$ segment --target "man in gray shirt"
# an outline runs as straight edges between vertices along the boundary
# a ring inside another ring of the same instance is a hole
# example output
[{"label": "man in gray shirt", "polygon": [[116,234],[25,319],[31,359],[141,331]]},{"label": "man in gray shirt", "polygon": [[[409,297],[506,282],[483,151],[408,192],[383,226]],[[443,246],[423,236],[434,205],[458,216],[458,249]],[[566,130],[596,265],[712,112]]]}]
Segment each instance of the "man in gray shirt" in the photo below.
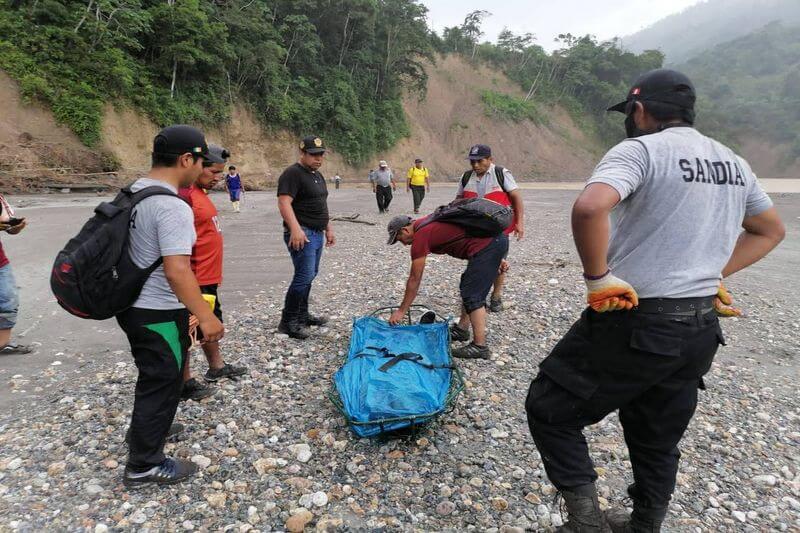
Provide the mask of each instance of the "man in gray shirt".
[{"label": "man in gray shirt", "polygon": [[129,229],[129,254],[135,265],[144,268],[161,262],[146,281],[138,298],[130,309],[116,317],[128,338],[134,360],[139,371],[130,429],[128,433],[129,455],[123,478],[126,487],[152,483],[174,483],[191,476],[197,469],[190,461],[166,457],[163,452],[164,443],[170,432],[176,432],[178,425],[172,424],[180,398],[186,354],[190,345],[189,332],[190,311],[196,318],[207,342],[219,340],[224,334],[223,326],[204,299],[191,268],[190,259],[195,238],[192,210],[186,202],[177,196],[178,189],[192,184],[202,171],[202,161],[211,157],[202,132],[190,126],[178,125],[165,128],[154,139],[151,170],[148,176],[137,180],[131,187],[134,192],[150,187],[161,187],[167,193],[148,197],[136,205],[131,214]]},{"label": "man in gray shirt", "polygon": [[[549,479],[563,495],[569,516],[566,531],[660,531],[673,492],[680,454],[678,445],[695,411],[704,373],[708,372],[719,344],[724,344],[717,314],[736,314],[720,280],[761,259],[783,239],[784,229],[778,214],[745,160],[723,145],[693,129],[695,93],[691,80],[676,71],[662,69],[649,72],[636,81],[625,101],[609,109],[625,113],[628,139],[611,149],[600,162],[571,212],[574,238],[583,266],[589,307],[541,364],[539,373],[531,385],[526,403],[529,426]],[[582,430],[618,409],[635,481],[627,490],[633,501],[633,513],[602,514],[594,483],[597,478]]]},{"label": "man in gray shirt", "polygon": [[393,192],[396,188],[393,172],[388,166],[387,162],[382,160],[379,163],[378,169],[370,172],[369,178],[372,185],[373,191],[376,195],[379,213],[387,212],[390,204],[393,198]]}]

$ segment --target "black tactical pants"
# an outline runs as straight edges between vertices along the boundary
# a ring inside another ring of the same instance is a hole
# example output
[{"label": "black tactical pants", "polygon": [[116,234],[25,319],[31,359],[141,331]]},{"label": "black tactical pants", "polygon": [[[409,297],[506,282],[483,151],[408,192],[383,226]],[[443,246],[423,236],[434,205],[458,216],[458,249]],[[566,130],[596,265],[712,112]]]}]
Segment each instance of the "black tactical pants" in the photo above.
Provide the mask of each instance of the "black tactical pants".
[{"label": "black tactical pants", "polygon": [[393,198],[393,195],[391,186],[384,186],[376,185],[376,198],[379,212],[383,212],[387,210]]},{"label": "black tactical pants", "polygon": [[163,447],[178,406],[183,383],[183,367],[186,363],[186,355],[191,343],[189,335],[189,313],[186,309],[170,310],[155,310],[131,308],[117,317],[118,322],[128,337],[133,358],[139,372],[135,390],[135,396],[130,429],[129,455],[127,465],[132,471],[143,472],[164,462]]},{"label": "black tactical pants", "polygon": [[695,411],[698,387],[702,386],[702,376],[709,370],[719,344],[724,342],[717,318],[713,311],[703,316],[680,317],[639,313],[635,311],[600,313],[587,309],[540,366],[540,372],[531,384],[526,402],[529,426],[549,479],[560,491],[594,482],[597,477],[582,430],[585,426],[597,423],[610,413],[618,410],[630,456],[637,492],[636,503],[648,507],[666,507],[673,493],[680,455],[678,444]]}]

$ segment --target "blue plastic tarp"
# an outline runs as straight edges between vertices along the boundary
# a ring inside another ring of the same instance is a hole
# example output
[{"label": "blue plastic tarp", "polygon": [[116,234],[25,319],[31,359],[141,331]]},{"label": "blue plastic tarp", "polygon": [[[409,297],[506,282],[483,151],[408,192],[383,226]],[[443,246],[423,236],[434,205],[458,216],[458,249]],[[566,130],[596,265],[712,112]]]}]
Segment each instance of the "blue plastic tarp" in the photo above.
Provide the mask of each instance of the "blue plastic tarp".
[{"label": "blue plastic tarp", "polygon": [[[373,317],[366,317],[355,320],[347,361],[334,375],[334,383],[353,431],[363,438],[425,422],[445,409],[452,376],[449,348],[449,335],[447,323],[424,324],[392,327],[386,322]],[[381,420],[387,422],[361,425],[353,422],[372,422]],[[394,364],[386,365],[394,359]],[[392,421],[386,419],[402,419]]]}]

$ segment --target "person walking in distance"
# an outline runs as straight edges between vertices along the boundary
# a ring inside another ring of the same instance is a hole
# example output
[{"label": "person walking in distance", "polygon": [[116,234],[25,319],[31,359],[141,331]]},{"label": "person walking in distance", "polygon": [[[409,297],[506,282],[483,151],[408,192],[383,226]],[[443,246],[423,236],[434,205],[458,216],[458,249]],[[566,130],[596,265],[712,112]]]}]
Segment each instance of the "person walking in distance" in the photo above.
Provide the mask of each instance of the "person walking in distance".
[{"label": "person walking in distance", "polygon": [[133,357],[139,372],[129,433],[129,455],[123,478],[125,486],[175,483],[192,475],[198,467],[188,460],[166,457],[163,452],[164,443],[173,428],[172,424],[180,398],[188,349],[190,345],[189,328],[190,313],[196,317],[208,343],[217,341],[225,335],[223,326],[204,299],[191,266],[192,249],[196,241],[192,210],[177,194],[179,188],[189,186],[202,174],[202,163],[208,155],[208,148],[202,132],[190,126],[176,125],[162,129],[154,139],[151,171],[131,185],[131,192],[150,187],[162,187],[169,193],[149,197],[136,204],[131,214],[128,241],[130,259],[140,268],[149,267],[160,259],[163,263],[151,273],[132,307],[116,317],[129,341]]},{"label": "person walking in distance", "polygon": [[[506,230],[506,234],[514,234],[519,242],[524,237],[524,205],[522,195],[511,172],[507,169],[495,164],[490,146],[479,144],[471,147],[467,158],[470,162],[472,169],[464,173],[458,187],[456,199],[469,198],[487,198],[503,205],[512,206],[514,213],[514,223]],[[494,282],[489,302],[488,309],[493,312],[498,312],[502,310],[502,290],[505,284],[506,274],[509,265],[505,257],[503,267]]]},{"label": "person walking in distance", "polygon": [[[201,176],[191,186],[180,189],[179,194],[192,208],[196,238],[196,242],[192,250],[191,265],[202,294],[211,296],[214,302],[213,313],[221,321],[223,320],[218,289],[222,283],[223,261],[223,236],[216,207],[208,194],[222,178],[225,163],[229,156],[229,151],[217,145],[209,144],[209,152],[202,164],[203,168]],[[226,363],[221,355],[219,342],[215,341],[201,342],[205,339],[202,330],[198,328],[197,335],[209,366],[208,370],[205,374],[205,381],[215,382],[224,378],[235,378],[247,373],[247,368]],[[207,385],[202,381],[192,376],[190,361],[191,352],[187,352],[187,361],[184,367],[184,379],[182,399],[200,400],[216,393],[216,389]]]},{"label": "person walking in distance", "polygon": [[426,192],[430,190],[429,175],[428,169],[423,166],[423,160],[418,157],[415,161],[415,165],[408,170],[407,177],[406,192],[412,191],[414,214],[418,213]]},{"label": "person walking in distance", "polygon": [[225,188],[228,193],[234,212],[240,212],[240,204],[243,188],[241,177],[237,171],[235,166],[231,165],[228,173],[225,177]]},{"label": "person walking in distance", "polygon": [[335,189],[338,190],[340,189],[340,185],[342,180],[341,176],[339,174],[335,174],[333,180],[335,187]]},{"label": "person walking in distance", "polygon": [[393,193],[396,189],[393,172],[388,166],[387,162],[383,160],[379,162],[379,166],[377,170],[370,173],[370,182],[372,183],[373,193],[375,193],[378,207],[380,214],[386,212],[393,198]]},{"label": "person walking in distance", "polygon": [[[746,161],[729,148],[693,129],[695,90],[689,78],[677,71],[661,69],[646,73],[634,82],[626,100],[608,109],[624,113],[627,138],[604,155],[572,209],[573,236],[583,267],[588,307],[540,366],[540,371],[531,384],[525,405],[530,429],[548,477],[563,496],[569,518],[561,531],[578,532],[599,531],[660,532],[674,488],[680,454],[678,445],[696,409],[704,374],[708,373],[719,344],[725,344],[717,317],[735,314],[721,280],[761,259],[783,240],[785,230],[777,212]],[[633,473],[633,483],[627,488],[633,504],[633,513],[613,512],[606,516],[599,507],[595,481],[597,477],[582,430],[618,410]]]},{"label": "person walking in distance", "polygon": [[309,335],[308,326],[321,326],[328,322],[326,317],[309,314],[309,299],[313,281],[318,273],[324,246],[335,246],[336,239],[330,220],[327,202],[328,192],[325,180],[319,169],[322,165],[326,149],[321,138],[312,135],[301,140],[299,161],[284,170],[278,181],[278,207],[283,220],[285,242],[294,266],[294,275],[287,291],[278,331],[296,339],[306,339]]}]

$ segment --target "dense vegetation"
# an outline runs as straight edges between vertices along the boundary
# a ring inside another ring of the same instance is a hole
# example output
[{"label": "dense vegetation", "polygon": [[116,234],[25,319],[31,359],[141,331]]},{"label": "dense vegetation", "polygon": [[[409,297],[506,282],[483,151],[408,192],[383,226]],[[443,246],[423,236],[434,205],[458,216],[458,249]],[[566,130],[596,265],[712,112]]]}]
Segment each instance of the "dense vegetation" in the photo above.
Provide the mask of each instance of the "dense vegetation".
[{"label": "dense vegetation", "polygon": [[744,133],[776,143],[790,145],[790,159],[800,158],[800,26],[791,27],[773,23],[760,30],[735,40],[717,46],[678,67],[689,75],[696,84],[703,112],[698,116],[700,128],[726,134],[732,141]]},{"label": "dense vegetation", "polygon": [[607,115],[604,109],[624,98],[633,80],[642,73],[662,66],[663,56],[658,50],[636,54],[622,50],[615,41],[599,42],[591,36],[577,37],[567,34],[559,36],[562,48],[550,54],[534,42],[536,37],[530,34],[516,35],[506,30],[499,35],[497,43],[481,42],[481,22],[489,13],[485,11],[475,11],[467,15],[461,26],[445,28],[441,36],[434,36],[434,47],[442,53],[458,53],[474,61],[484,61],[495,68],[501,68],[508,77],[520,85],[527,95],[522,100],[499,96],[495,93],[483,93],[483,100],[488,113],[516,120],[522,117],[538,120],[539,108],[554,104],[558,104],[568,109],[585,128],[595,130],[607,144],[619,140],[623,133],[621,116]]},{"label": "dense vegetation", "polygon": [[[537,44],[534,35],[502,32],[496,43],[484,42],[481,24],[489,12],[473,10],[460,25],[444,29],[440,36],[428,29],[425,7],[417,0],[0,0],[0,55],[0,68],[19,81],[24,98],[43,102],[90,147],[100,141],[103,108],[109,102],[137,107],[160,125],[176,122],[220,123],[229,117],[232,102],[246,102],[265,127],[320,133],[350,162],[356,163],[393,145],[408,132],[401,99],[405,91],[424,91],[426,80],[424,65],[438,54],[454,53],[503,71],[525,94],[513,97],[508,91],[485,91],[480,95],[487,114],[500,120],[546,122],[546,107],[557,104],[569,110],[580,125],[610,144],[622,137],[622,117],[605,113],[606,106],[620,100],[639,73],[661,66],[665,58],[660,51],[628,52],[617,41],[599,42],[591,36],[560,35],[561,48],[550,54]],[[698,110],[701,128],[731,143],[742,130],[794,147],[792,157],[800,156],[800,32],[797,27],[774,25],[710,50],[681,66],[695,79],[701,98]],[[762,10],[768,14],[780,8],[790,19],[800,8],[794,0],[766,0]],[[743,16],[754,0],[735,0],[730,15]],[[653,28],[669,29],[685,18],[685,13]],[[720,3],[715,0],[686,12],[701,14]]]},{"label": "dense vegetation", "polygon": [[547,122],[546,118],[538,110],[534,102],[508,94],[490,90],[486,90],[481,93],[481,99],[488,116],[516,122],[520,122],[526,120],[530,120],[538,124],[542,124]]},{"label": "dense vegetation", "polygon": [[19,81],[24,97],[48,104],[58,120],[72,128],[89,147],[98,144],[104,104],[125,102],[137,107],[159,124],[178,122],[216,123],[227,118],[234,99],[248,103],[265,126],[286,127],[298,132],[316,132],[329,136],[331,143],[352,162],[395,143],[408,132],[401,103],[403,88],[425,88],[424,60],[432,54],[424,7],[414,0],[0,0],[0,33],[0,67]]}]

